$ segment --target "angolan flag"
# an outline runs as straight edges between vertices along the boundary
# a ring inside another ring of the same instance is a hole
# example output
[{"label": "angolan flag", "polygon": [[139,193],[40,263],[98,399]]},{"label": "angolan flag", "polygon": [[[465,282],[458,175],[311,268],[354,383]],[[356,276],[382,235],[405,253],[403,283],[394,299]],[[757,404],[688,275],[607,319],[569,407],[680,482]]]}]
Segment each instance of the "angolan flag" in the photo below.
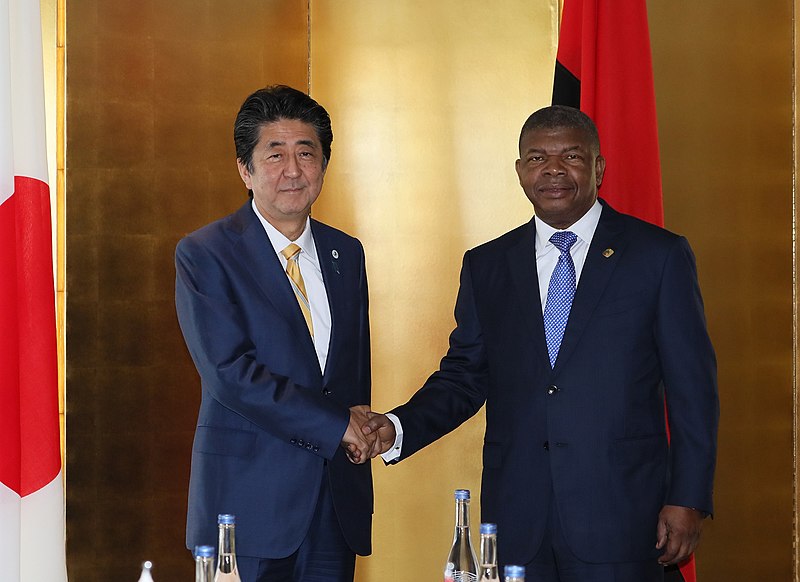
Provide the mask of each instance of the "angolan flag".
[{"label": "angolan flag", "polygon": [[64,505],[59,438],[55,313],[49,191],[47,176],[40,0],[0,0],[0,569],[3,582],[62,582],[66,580],[64,537]]},{"label": "angolan flag", "polygon": [[[553,104],[569,105],[581,109],[595,121],[599,131],[602,152],[607,164],[600,193],[615,209],[661,226],[663,222],[662,188],[650,43],[645,0],[564,0],[554,81]],[[694,556],[679,568],[666,569],[666,581],[696,582]]]},{"label": "angolan flag", "polygon": [[663,225],[662,193],[655,102],[648,26],[645,0],[564,0],[553,92],[553,103],[578,107],[595,121],[601,138],[601,148],[607,164],[600,195],[616,209],[656,224]]}]

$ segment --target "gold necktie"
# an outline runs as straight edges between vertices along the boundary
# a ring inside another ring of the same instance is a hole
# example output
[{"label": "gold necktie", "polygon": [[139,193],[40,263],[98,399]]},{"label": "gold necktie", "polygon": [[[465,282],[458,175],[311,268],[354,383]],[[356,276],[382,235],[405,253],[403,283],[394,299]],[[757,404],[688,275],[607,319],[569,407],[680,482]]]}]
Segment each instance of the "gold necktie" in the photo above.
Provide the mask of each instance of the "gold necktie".
[{"label": "gold necktie", "polygon": [[301,250],[298,245],[292,243],[280,252],[286,258],[287,262],[286,272],[292,284],[293,290],[307,325],[312,338],[313,338],[313,325],[311,316],[310,305],[305,286],[297,260]]}]

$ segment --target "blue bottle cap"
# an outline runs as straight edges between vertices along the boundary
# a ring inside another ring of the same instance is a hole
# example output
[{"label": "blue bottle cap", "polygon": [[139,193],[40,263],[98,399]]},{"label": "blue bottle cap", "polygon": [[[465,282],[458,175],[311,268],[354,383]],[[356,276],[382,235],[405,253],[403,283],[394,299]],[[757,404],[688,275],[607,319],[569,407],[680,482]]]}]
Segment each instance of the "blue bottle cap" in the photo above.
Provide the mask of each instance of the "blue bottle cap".
[{"label": "blue bottle cap", "polygon": [[516,565],[506,565],[504,571],[504,578],[523,578],[525,575],[525,567]]},{"label": "blue bottle cap", "polygon": [[493,523],[480,523],[480,534],[497,534],[497,525]]},{"label": "blue bottle cap", "polygon": [[229,514],[218,514],[218,524],[226,524],[235,525],[235,515]]},{"label": "blue bottle cap", "polygon": [[195,546],[194,555],[196,557],[209,557],[213,558],[215,554],[215,549],[213,546],[205,545]]},{"label": "blue bottle cap", "polygon": [[470,491],[465,489],[459,489],[455,490],[455,499],[458,500],[469,500],[470,498]]}]

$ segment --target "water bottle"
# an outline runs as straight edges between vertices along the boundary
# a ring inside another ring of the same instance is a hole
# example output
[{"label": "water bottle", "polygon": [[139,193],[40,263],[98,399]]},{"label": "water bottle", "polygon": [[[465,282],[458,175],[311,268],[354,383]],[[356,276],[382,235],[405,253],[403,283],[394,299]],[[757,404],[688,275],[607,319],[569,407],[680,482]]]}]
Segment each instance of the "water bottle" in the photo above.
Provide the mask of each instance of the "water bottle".
[{"label": "water bottle", "polygon": [[151,572],[152,566],[152,562],[146,560],[142,565],[142,569],[140,577],[137,582],[154,582]]},{"label": "water bottle", "polygon": [[446,579],[448,570],[452,570],[452,582],[478,582],[478,573],[477,560],[470,540],[469,511],[470,491],[460,489],[455,491],[456,520],[453,543],[447,561],[448,568],[444,571]]},{"label": "water bottle", "polygon": [[213,582],[214,578],[214,563],[215,551],[213,546],[204,545],[200,546],[196,546],[194,551],[195,561],[195,582]]},{"label": "water bottle", "polygon": [[497,564],[497,541],[496,537],[497,531],[497,525],[492,523],[480,523],[480,582],[499,582],[499,574]]},{"label": "water bottle", "polygon": [[218,514],[219,540],[217,571],[213,582],[242,582],[238,572],[235,549],[235,516],[230,514]]},{"label": "water bottle", "polygon": [[504,570],[504,574],[505,582],[524,582],[525,578],[525,567],[516,565],[506,565]]}]

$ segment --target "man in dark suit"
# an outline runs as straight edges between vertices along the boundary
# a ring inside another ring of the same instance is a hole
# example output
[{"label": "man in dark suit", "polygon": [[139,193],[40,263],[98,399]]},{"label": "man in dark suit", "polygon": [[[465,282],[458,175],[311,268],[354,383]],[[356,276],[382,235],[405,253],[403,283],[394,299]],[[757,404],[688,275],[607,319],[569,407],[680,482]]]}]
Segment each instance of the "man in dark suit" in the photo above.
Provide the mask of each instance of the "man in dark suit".
[{"label": "man in dark suit", "polygon": [[703,518],[711,513],[718,416],[715,356],[707,333],[693,255],[685,238],[618,212],[597,198],[605,167],[595,126],[584,113],[557,105],[533,113],[522,128],[516,169],[523,189],[535,208],[534,220],[465,254],[449,350],[438,369],[409,401],[386,416],[374,415],[363,429],[366,434],[377,434],[386,461],[402,460],[460,425],[487,403],[481,499],[481,521],[498,523],[499,562],[526,565],[528,581],[567,582],[647,582],[663,579],[663,565],[683,561],[696,547]]},{"label": "man in dark suit", "polygon": [[238,211],[185,237],[176,247],[176,305],[182,332],[201,379],[202,397],[193,448],[187,527],[187,547],[215,542],[218,513],[236,514],[238,565],[243,582],[282,581],[340,581],[353,579],[355,555],[371,552],[372,481],[368,462],[372,438],[360,432],[370,400],[370,360],[367,288],[363,248],[358,240],[310,218],[310,208],[321,192],[333,137],[328,112],[307,95],[290,87],[275,86],[257,91],[244,102],[235,121],[234,132],[238,169],[251,197]]}]

